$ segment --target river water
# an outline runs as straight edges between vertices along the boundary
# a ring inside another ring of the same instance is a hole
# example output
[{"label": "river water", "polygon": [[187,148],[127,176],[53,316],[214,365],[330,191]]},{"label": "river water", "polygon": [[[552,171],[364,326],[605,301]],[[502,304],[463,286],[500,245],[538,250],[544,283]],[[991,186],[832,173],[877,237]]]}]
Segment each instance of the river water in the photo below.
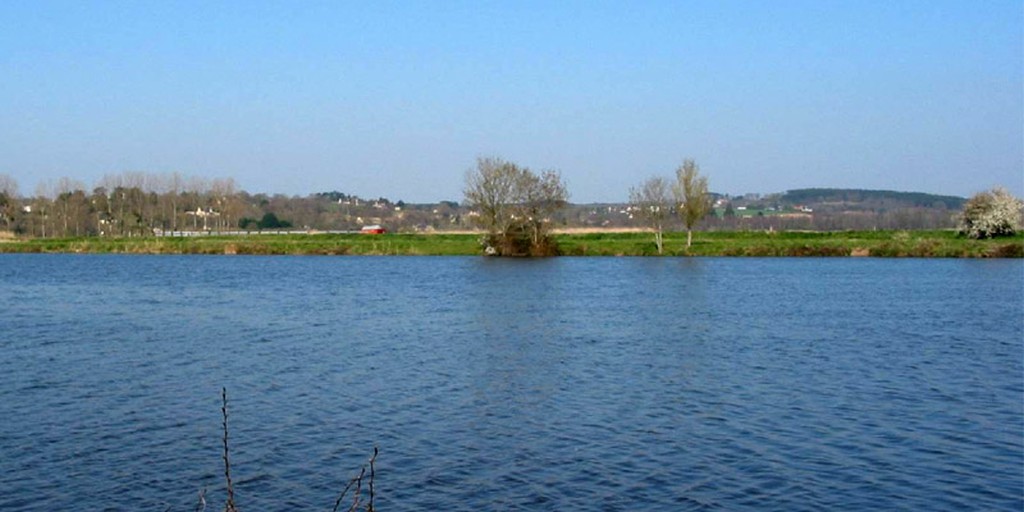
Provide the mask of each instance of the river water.
[{"label": "river water", "polygon": [[1024,262],[972,260],[576,258],[509,260],[467,257],[255,257],[71,255],[2,255],[0,259],[0,510],[194,510],[204,487],[212,510],[224,508],[220,388],[228,389],[232,473],[237,503],[242,511],[330,510],[340,490],[378,446],[375,481],[376,504],[379,511],[458,510],[1022,510],[1024,502]]}]

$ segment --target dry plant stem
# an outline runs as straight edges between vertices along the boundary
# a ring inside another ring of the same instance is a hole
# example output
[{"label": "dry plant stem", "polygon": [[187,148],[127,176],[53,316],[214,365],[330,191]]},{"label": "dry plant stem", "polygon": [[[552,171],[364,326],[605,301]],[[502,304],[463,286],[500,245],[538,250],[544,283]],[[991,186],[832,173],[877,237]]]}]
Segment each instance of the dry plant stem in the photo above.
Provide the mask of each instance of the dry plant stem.
[{"label": "dry plant stem", "polygon": [[358,510],[358,508],[362,491],[361,489],[363,476],[364,477],[366,468],[363,466],[356,480],[356,489],[354,494],[353,505],[349,508],[349,512],[354,512]]},{"label": "dry plant stem", "polygon": [[[226,388],[222,388],[223,447],[224,471],[227,489],[227,500],[224,512],[237,512],[234,501],[234,491],[230,471],[229,444],[228,439],[229,435]],[[366,474],[366,465],[362,465],[358,476],[350,480],[335,502],[332,512],[337,512],[347,493],[354,487],[355,489],[352,505],[348,508],[349,512],[358,512],[362,496],[362,487],[363,479]],[[375,461],[380,450],[375,445],[373,454],[368,463],[370,469],[369,484],[369,501],[365,510],[369,512],[374,512],[375,489],[374,485],[375,475]],[[204,512],[206,507],[205,488],[199,492],[199,503],[196,508],[196,512]]]},{"label": "dry plant stem", "polygon": [[195,512],[205,512],[206,506],[205,493],[206,495],[206,488],[203,488],[199,493],[199,501],[196,506]]},{"label": "dry plant stem", "polygon": [[337,499],[332,512],[337,512],[339,508],[341,503],[348,492],[356,482],[358,478],[352,478],[346,486],[342,492]]},{"label": "dry plant stem", "polygon": [[375,446],[373,455],[369,462],[370,470],[369,493],[369,503],[367,508],[367,512],[374,512],[374,502],[375,492],[374,488],[375,472],[375,460],[378,454],[378,447]]},{"label": "dry plant stem", "polygon": [[234,502],[234,495],[233,486],[230,474],[229,447],[228,442],[228,422],[227,407],[226,388],[222,388],[222,405],[223,427],[223,443],[224,451],[223,456],[225,467],[225,474],[227,489],[227,499],[225,512],[237,512]]}]

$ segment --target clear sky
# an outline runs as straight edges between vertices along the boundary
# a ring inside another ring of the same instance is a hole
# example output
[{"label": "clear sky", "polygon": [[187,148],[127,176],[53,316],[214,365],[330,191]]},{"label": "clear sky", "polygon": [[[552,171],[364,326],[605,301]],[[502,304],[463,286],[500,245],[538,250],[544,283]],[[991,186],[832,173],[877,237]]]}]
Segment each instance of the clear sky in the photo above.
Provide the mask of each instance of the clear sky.
[{"label": "clear sky", "polygon": [[0,171],[15,178],[26,195],[40,182],[68,176],[92,185],[105,174],[135,171],[235,178],[245,191],[302,194],[330,190],[416,202],[462,199],[463,176],[479,156],[499,156],[536,169],[560,169],[575,202],[625,201],[629,187],[654,174],[670,175],[686,156],[696,159],[714,191],[732,194],[812,187],[842,187],[918,191],[966,196],[999,183],[1024,196],[1024,2],[999,0],[699,1],[358,1],[73,1],[10,0],[0,2]]}]

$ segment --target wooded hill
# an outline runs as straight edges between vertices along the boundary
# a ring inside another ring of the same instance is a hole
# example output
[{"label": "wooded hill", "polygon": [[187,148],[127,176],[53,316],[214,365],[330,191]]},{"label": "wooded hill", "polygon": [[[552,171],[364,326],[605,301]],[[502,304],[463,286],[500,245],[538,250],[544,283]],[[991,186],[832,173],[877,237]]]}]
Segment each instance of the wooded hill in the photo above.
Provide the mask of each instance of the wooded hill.
[{"label": "wooded hill", "polygon": [[786,191],[778,200],[783,204],[808,206],[819,205],[841,206],[848,210],[865,211],[863,210],[881,211],[899,208],[927,208],[960,210],[967,199],[961,197],[931,194],[916,192],[904,192],[885,190],[844,189],[822,188],[809,188]]}]

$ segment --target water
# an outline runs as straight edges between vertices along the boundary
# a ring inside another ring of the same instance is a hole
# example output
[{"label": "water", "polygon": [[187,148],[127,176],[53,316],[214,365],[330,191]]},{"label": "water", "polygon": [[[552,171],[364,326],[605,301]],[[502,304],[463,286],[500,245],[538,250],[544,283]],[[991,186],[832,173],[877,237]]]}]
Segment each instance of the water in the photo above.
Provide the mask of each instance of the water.
[{"label": "water", "polygon": [[879,510],[1021,510],[1024,505],[1024,265],[1019,261],[831,259],[563,259],[515,261],[476,258],[356,257],[259,257],[3,255],[0,269],[0,510],[194,510],[199,490],[207,487],[211,510],[224,506],[219,390],[228,387],[233,474],[242,511],[330,510],[338,493],[379,445],[376,488],[378,510]]}]

